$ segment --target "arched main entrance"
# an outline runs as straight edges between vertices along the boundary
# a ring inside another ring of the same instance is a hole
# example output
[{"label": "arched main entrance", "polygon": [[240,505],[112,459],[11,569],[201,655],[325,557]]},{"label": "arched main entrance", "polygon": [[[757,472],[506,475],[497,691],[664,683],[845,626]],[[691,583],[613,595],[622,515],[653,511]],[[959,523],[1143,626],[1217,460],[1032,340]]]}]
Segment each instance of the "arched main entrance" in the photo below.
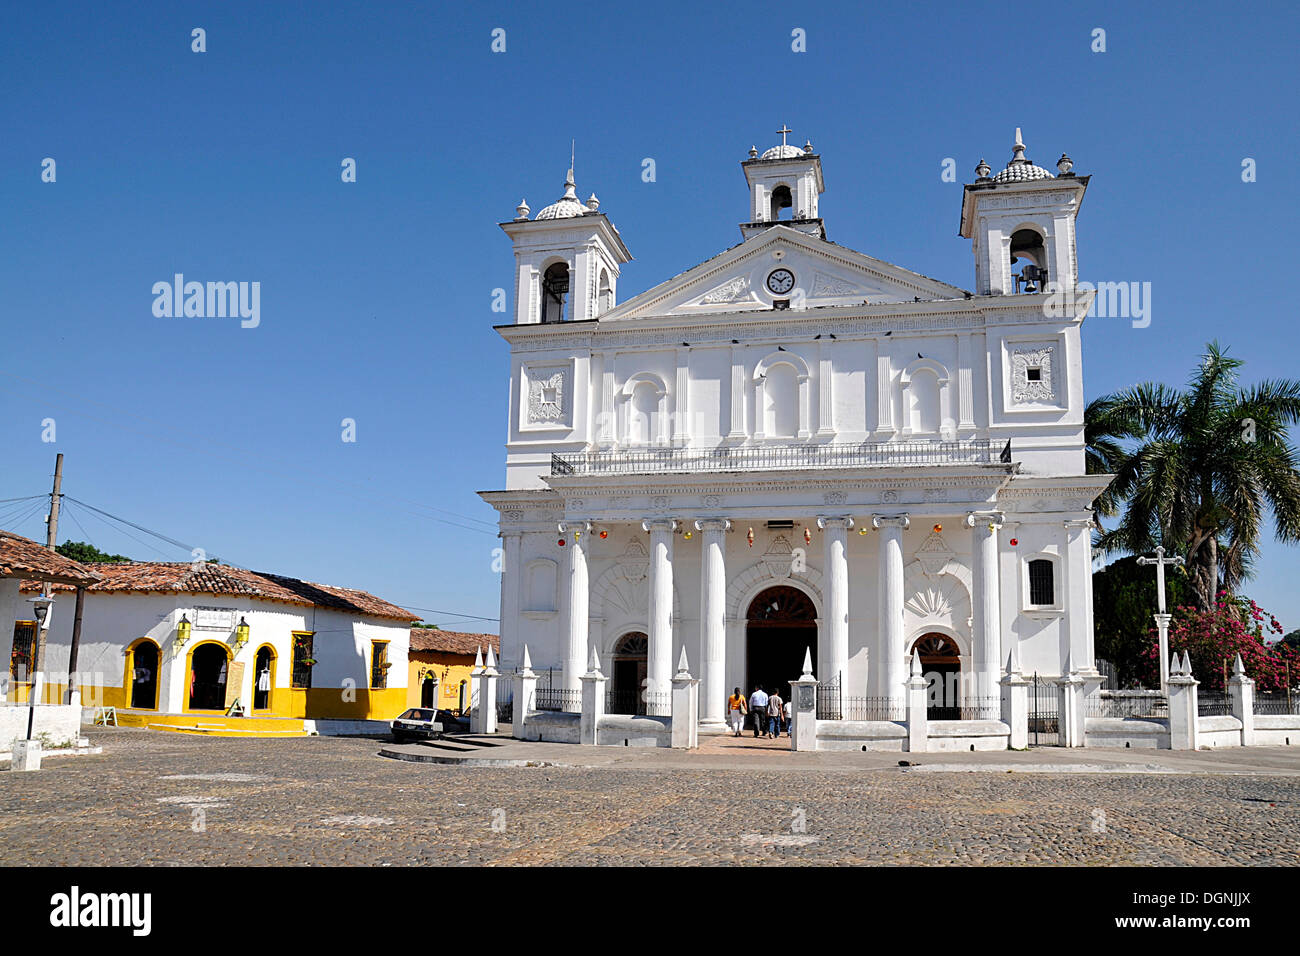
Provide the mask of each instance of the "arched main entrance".
[{"label": "arched main entrance", "polygon": [[259,648],[255,657],[253,692],[253,710],[264,710],[271,709],[275,683],[275,655],[273,650],[268,644]]},{"label": "arched main entrance", "polygon": [[206,643],[195,648],[191,655],[189,710],[225,710],[225,703],[228,656],[225,645]]},{"label": "arched main entrance", "polygon": [[154,642],[144,639],[132,646],[127,664],[130,678],[130,705],[132,709],[157,710],[159,653],[159,648]]},{"label": "arched main entrance", "polygon": [[914,642],[913,648],[919,655],[923,674],[929,682],[927,697],[927,718],[932,719],[960,719],[960,676],[961,670],[960,651],[955,641],[947,635],[935,631],[923,635]]},{"label": "arched main entrance", "polygon": [[631,632],[622,636],[614,645],[612,665],[612,688],[607,708],[608,712],[616,714],[645,714],[645,704],[642,692],[647,677],[648,637],[644,632]]},{"label": "arched main entrance", "polygon": [[808,595],[794,586],[782,585],[766,589],[754,598],[747,611],[746,648],[746,682],[743,690],[747,695],[757,684],[770,691],[774,688],[788,700],[789,682],[802,674],[805,651],[811,649],[814,672],[817,664],[817,638],[816,609]]}]

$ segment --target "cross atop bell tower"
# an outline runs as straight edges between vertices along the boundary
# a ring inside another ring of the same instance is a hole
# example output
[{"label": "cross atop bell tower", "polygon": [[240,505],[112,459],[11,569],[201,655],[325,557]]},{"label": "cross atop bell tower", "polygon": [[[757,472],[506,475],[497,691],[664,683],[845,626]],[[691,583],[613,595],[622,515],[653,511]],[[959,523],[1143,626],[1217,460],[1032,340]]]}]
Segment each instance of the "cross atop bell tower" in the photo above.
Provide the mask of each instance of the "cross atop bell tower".
[{"label": "cross atop bell tower", "polygon": [[825,239],[824,225],[818,215],[818,199],[824,188],[820,159],[809,140],[802,149],[787,143],[787,137],[792,131],[786,124],[775,132],[782,136],[782,143],[767,150],[760,155],[756,147],[751,147],[748,160],[741,162],[751,193],[750,221],[741,224],[742,234],[747,238],[778,223]]}]

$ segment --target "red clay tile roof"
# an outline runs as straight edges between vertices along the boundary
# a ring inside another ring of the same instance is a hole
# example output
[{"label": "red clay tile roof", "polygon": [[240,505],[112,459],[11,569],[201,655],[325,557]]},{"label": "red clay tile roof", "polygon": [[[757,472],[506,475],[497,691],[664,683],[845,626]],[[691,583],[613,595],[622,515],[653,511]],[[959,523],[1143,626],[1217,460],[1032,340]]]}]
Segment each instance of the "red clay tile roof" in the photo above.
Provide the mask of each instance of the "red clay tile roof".
[{"label": "red clay tile roof", "polygon": [[428,628],[412,628],[410,634],[410,651],[435,651],[465,655],[473,657],[478,649],[482,648],[485,653],[489,645],[498,656],[500,652],[500,639],[498,635],[448,631]]},{"label": "red clay tile roof", "polygon": [[90,584],[100,579],[94,569],[69,559],[27,538],[5,531],[0,531],[0,578],[12,578],[16,577],[73,586]]},{"label": "red clay tile roof", "polygon": [[87,588],[88,592],[158,592],[193,593],[245,596],[291,604],[320,607],[345,612],[406,621],[421,620],[417,615],[363,591],[307,582],[289,577],[218,564],[203,564],[151,562],[98,564],[94,567],[101,580]]}]

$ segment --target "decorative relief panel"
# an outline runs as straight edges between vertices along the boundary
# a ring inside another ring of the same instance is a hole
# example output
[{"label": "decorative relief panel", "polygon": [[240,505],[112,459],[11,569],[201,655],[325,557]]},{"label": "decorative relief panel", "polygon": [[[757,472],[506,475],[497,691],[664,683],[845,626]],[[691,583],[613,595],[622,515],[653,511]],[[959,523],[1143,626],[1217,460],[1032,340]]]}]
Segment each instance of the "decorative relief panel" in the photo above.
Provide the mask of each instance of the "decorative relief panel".
[{"label": "decorative relief panel", "polygon": [[863,294],[865,290],[841,278],[819,272],[815,275],[810,295],[814,297],[831,297]]},{"label": "decorative relief panel", "polygon": [[823,494],[823,500],[826,505],[834,505],[843,504],[846,500],[846,496],[845,492],[836,491]]},{"label": "decorative relief panel", "polygon": [[526,373],[528,378],[527,425],[563,425],[568,423],[568,408],[570,401],[569,372],[567,368],[528,369]]},{"label": "decorative relief panel", "polygon": [[1017,404],[1030,403],[1046,403],[1051,404],[1056,402],[1053,380],[1054,346],[1047,346],[1039,348],[1016,348],[1011,351],[1011,371],[1012,401]]},{"label": "decorative relief panel", "polygon": [[707,293],[699,300],[701,304],[710,304],[736,302],[748,298],[748,277],[738,276]]}]

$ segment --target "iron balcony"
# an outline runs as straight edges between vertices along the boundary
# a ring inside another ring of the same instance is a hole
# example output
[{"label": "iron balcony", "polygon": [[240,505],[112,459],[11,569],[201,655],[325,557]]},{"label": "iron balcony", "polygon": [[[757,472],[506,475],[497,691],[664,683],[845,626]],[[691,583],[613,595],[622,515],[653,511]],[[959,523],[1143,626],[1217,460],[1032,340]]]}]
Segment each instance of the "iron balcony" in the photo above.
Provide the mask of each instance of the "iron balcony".
[{"label": "iron balcony", "polygon": [[850,468],[861,467],[1011,464],[1011,446],[1008,440],[999,452],[995,442],[988,439],[968,439],[949,441],[901,441],[874,443],[791,444],[705,448],[659,448],[552,454],[551,476],[588,476]]}]

